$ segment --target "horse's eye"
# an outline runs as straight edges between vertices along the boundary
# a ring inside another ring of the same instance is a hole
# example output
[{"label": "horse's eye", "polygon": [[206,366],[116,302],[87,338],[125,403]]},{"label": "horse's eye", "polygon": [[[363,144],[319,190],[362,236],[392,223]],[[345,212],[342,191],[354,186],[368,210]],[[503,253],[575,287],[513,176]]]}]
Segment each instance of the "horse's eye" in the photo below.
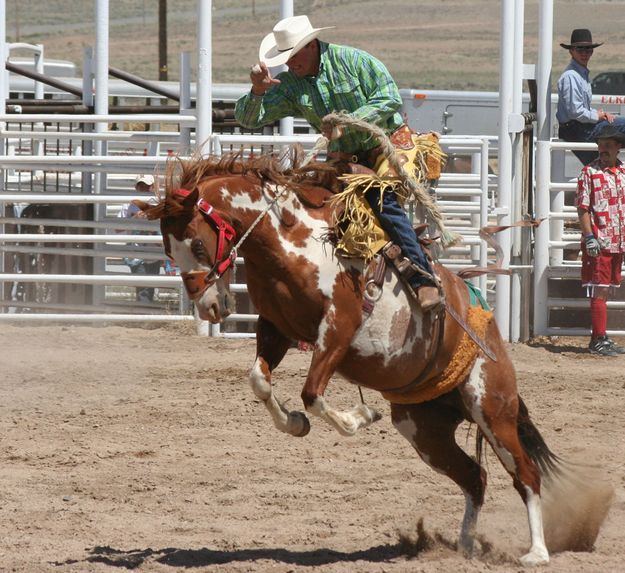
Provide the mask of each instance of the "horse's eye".
[{"label": "horse's eye", "polygon": [[203,260],[208,262],[208,254],[204,245],[201,240],[196,238],[192,240],[191,245],[191,250],[194,256],[199,260]]}]

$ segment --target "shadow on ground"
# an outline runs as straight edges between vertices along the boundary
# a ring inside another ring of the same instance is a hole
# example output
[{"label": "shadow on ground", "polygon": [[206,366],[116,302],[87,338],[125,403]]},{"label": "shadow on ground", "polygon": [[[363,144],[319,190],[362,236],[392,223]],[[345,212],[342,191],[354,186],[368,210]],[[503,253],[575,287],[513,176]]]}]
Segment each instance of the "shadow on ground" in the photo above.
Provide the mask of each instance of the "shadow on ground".
[{"label": "shadow on ground", "polygon": [[366,561],[371,562],[385,562],[405,554],[400,543],[393,545],[382,545],[359,551],[345,553],[328,549],[321,549],[310,551],[292,551],[280,548],[254,549],[246,549],[226,551],[203,548],[194,550],[177,548],[120,550],[105,546],[98,546],[88,551],[90,555],[83,560],[70,560],[54,563],[58,566],[83,562],[100,563],[128,569],[138,568],[146,562],[153,561],[171,566],[185,568],[224,564],[234,562],[253,562],[263,560],[268,560],[303,566],[320,566],[340,562]]},{"label": "shadow on ground", "polygon": [[567,353],[585,355],[591,356],[587,346],[581,346],[563,343],[557,343],[536,339],[528,341],[527,345],[534,348],[541,348],[550,353],[559,354]]}]

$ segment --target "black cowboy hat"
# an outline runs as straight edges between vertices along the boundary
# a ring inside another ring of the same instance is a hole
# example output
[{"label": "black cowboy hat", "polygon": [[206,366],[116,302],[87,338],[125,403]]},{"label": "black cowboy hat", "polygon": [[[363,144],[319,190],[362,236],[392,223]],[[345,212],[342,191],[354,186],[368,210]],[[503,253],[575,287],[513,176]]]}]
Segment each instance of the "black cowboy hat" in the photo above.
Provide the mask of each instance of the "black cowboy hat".
[{"label": "black cowboy hat", "polygon": [[617,141],[622,145],[620,146],[625,146],[625,134],[613,125],[608,124],[601,129],[594,137],[595,141],[597,141],[600,139],[612,139]]},{"label": "black cowboy hat", "polygon": [[560,43],[561,47],[566,49],[570,49],[578,47],[582,47],[595,48],[602,45],[604,43],[593,43],[592,38],[592,32],[588,29],[574,29],[571,34],[570,44]]}]

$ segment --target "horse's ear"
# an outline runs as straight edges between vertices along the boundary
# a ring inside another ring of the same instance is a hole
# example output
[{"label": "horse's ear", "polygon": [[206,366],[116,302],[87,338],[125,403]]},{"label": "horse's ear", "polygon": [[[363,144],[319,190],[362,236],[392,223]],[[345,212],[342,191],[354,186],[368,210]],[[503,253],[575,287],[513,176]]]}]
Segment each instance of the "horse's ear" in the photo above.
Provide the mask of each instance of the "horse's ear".
[{"label": "horse's ear", "polygon": [[144,212],[147,218],[151,220],[156,219],[160,217],[160,211],[156,209],[157,206],[144,201],[135,199],[130,202]]},{"label": "horse's ear", "polygon": [[199,192],[197,188],[192,191],[183,199],[182,204],[186,212],[187,211],[191,211],[197,203],[199,196]]}]

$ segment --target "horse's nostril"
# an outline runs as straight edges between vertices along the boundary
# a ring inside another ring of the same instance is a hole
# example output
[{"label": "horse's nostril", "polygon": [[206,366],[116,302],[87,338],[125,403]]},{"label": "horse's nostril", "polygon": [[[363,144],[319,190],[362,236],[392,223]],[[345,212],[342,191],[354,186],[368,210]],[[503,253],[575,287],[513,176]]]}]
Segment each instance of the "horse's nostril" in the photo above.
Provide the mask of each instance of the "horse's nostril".
[{"label": "horse's nostril", "polygon": [[226,292],[224,296],[224,307],[226,311],[230,314],[236,310],[236,301],[234,297],[231,293],[227,292]]}]

